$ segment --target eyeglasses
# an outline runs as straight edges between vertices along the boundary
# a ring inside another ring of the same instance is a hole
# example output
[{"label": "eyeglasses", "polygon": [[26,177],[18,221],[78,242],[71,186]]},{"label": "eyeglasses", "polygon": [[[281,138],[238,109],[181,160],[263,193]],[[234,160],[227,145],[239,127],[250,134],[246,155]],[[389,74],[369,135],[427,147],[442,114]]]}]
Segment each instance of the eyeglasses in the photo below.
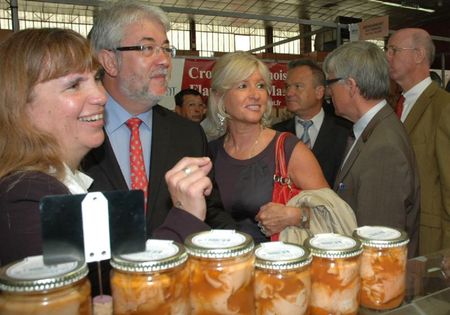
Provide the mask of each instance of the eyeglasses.
[{"label": "eyeglasses", "polygon": [[387,55],[392,56],[396,55],[398,52],[406,50],[415,50],[418,48],[408,47],[400,47],[392,46],[388,46],[384,48],[384,49],[387,54]]},{"label": "eyeglasses", "polygon": [[112,50],[115,51],[141,51],[143,56],[148,57],[149,57],[155,54],[155,52],[161,52],[168,56],[172,57],[172,58],[176,56],[176,49],[174,46],[170,45],[157,46],[155,45],[148,44],[146,45],[126,46],[113,48]]},{"label": "eyeglasses", "polygon": [[343,79],[344,78],[339,77],[338,78],[330,79],[325,80],[325,86],[328,87],[337,82]]}]

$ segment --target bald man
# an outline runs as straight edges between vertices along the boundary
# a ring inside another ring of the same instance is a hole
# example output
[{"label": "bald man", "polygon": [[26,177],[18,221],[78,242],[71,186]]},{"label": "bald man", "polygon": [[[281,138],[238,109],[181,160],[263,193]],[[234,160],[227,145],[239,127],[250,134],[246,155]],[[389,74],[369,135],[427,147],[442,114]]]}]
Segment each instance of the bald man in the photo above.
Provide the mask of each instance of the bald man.
[{"label": "bald man", "polygon": [[399,118],[404,124],[415,152],[418,166],[421,188],[420,241],[419,250],[421,255],[450,247],[450,94],[445,91],[432,81],[429,75],[430,67],[434,60],[435,48],[431,37],[425,30],[416,28],[408,28],[397,31],[390,37],[386,50],[386,54],[389,65],[390,77],[402,87],[404,100],[402,112],[398,111]]}]

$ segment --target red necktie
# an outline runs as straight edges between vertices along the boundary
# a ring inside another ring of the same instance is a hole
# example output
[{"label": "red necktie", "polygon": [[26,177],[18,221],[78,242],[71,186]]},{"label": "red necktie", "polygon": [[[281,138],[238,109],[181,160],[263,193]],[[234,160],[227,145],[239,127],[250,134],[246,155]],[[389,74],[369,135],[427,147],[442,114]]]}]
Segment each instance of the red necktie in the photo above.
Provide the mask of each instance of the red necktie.
[{"label": "red necktie", "polygon": [[144,205],[145,211],[147,206],[148,183],[143,156],[143,152],[140,137],[139,131],[139,127],[142,122],[139,118],[134,117],[129,119],[126,123],[131,130],[130,145],[130,162],[131,184],[132,189],[137,189],[143,191],[145,200]]},{"label": "red necktie", "polygon": [[400,95],[400,96],[397,102],[396,106],[395,111],[399,119],[401,118],[404,105],[404,103],[405,99],[403,95]]}]

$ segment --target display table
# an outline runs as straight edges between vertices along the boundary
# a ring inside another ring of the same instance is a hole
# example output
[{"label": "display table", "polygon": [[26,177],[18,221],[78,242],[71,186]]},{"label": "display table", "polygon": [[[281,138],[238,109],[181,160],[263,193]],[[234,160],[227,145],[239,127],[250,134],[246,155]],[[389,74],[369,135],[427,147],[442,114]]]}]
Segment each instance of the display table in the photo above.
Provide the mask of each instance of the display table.
[{"label": "display table", "polygon": [[393,315],[450,315],[450,248],[425,256],[421,256],[408,260],[407,271],[407,286],[405,299],[403,304],[395,309],[387,311],[376,311],[360,308],[360,315],[386,314]]}]

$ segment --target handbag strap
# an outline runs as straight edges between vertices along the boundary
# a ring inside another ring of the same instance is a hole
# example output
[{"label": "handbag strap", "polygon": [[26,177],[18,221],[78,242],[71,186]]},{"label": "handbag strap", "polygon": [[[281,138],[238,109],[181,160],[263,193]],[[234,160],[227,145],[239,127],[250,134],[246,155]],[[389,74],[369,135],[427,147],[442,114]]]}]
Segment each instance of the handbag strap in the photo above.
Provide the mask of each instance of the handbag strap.
[{"label": "handbag strap", "polygon": [[275,149],[275,176],[283,178],[287,178],[287,172],[285,156],[284,144],[286,137],[290,134],[287,132],[282,132],[279,136],[276,142]]}]

